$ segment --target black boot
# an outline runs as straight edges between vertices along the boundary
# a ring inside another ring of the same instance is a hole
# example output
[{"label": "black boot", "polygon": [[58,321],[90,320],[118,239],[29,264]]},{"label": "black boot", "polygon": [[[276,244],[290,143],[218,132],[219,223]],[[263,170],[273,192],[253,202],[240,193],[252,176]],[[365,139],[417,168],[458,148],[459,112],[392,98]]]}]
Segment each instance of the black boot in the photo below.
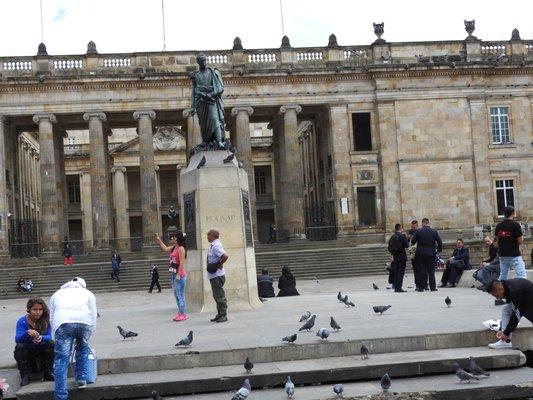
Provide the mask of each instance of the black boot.
[{"label": "black boot", "polygon": [[29,364],[28,359],[28,349],[23,346],[24,345],[17,344],[14,351],[14,357],[16,361],[20,374],[21,378],[21,386],[25,386],[29,384],[30,380],[29,376],[30,372]]},{"label": "black boot", "polygon": [[28,385],[30,382],[29,376],[28,374],[22,375],[21,373],[21,380],[20,385],[21,387],[24,386]]}]

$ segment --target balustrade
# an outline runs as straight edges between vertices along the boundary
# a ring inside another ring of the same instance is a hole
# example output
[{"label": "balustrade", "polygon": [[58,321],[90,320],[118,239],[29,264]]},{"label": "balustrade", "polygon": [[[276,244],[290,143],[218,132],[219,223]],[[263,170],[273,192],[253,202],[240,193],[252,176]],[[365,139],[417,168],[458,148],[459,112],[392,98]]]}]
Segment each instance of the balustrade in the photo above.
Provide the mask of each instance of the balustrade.
[{"label": "balustrade", "polygon": [[298,62],[313,62],[320,61],[324,59],[324,54],[322,51],[312,50],[310,51],[298,51],[296,54],[296,58]]},{"label": "balustrade", "polygon": [[494,42],[486,42],[481,45],[481,50],[482,54],[487,55],[506,55],[507,53],[507,48],[506,44],[502,43]]},{"label": "balustrade", "polygon": [[33,69],[32,65],[32,61],[28,60],[15,60],[11,61],[7,61],[3,62],[3,69],[7,71],[28,71]]},{"label": "balustrade", "polygon": [[53,68],[57,70],[65,70],[82,69],[84,66],[83,60],[79,59],[63,59],[59,60],[54,60],[53,63]]},{"label": "balustrade", "polygon": [[262,63],[273,63],[277,62],[278,58],[276,53],[250,53],[252,54],[248,54],[248,62],[253,64]]},{"label": "balustrade", "polygon": [[131,67],[132,63],[132,61],[130,57],[125,57],[127,58],[108,58],[104,59],[104,63],[103,64],[105,68],[120,68]]}]

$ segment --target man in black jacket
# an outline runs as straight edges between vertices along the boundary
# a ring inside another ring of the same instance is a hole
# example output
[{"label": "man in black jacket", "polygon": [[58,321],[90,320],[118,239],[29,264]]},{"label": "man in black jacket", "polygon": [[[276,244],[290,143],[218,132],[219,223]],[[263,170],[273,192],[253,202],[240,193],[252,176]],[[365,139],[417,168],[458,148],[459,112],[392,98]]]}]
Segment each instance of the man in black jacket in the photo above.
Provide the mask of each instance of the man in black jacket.
[{"label": "man in black jacket", "polygon": [[447,260],[446,267],[441,280],[441,287],[446,287],[448,283],[450,287],[455,287],[461,277],[464,270],[470,270],[470,261],[469,250],[464,244],[464,239],[458,238],[456,242],[456,247],[453,252],[452,257]]},{"label": "man in black jacket", "polygon": [[393,285],[395,292],[406,292],[402,287],[406,267],[407,259],[406,248],[410,246],[405,235],[402,230],[402,225],[398,223],[395,226],[395,231],[393,235],[390,240],[395,242],[395,249],[391,253],[393,257],[393,263],[392,267],[393,271]]},{"label": "man in black jacket", "polygon": [[442,250],[442,241],[437,231],[429,226],[429,218],[422,218],[422,227],[415,232],[411,240],[411,244],[417,244],[417,248],[415,258],[415,263],[420,270],[419,281],[416,285],[419,292],[423,292],[427,285],[429,279],[429,286],[432,291],[437,291],[435,277],[435,267],[436,251],[440,253]]},{"label": "man in black jacket", "polygon": [[496,336],[499,340],[497,342],[489,344],[489,348],[512,348],[510,336],[516,328],[522,316],[533,322],[533,283],[527,279],[517,278],[504,281],[492,281],[488,286],[487,291],[492,294],[495,298],[500,300],[505,299],[507,303],[502,310],[501,327]]}]

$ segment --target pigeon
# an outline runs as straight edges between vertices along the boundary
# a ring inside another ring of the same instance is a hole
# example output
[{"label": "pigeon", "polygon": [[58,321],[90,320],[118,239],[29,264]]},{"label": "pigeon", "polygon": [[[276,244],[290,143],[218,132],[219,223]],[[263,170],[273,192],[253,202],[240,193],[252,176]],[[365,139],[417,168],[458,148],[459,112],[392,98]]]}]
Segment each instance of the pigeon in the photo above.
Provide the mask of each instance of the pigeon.
[{"label": "pigeon", "polygon": [[294,343],[295,342],[297,338],[297,334],[295,332],[295,334],[282,338],[282,341],[286,342],[290,344]]},{"label": "pigeon", "polygon": [[465,382],[465,381],[469,383],[473,380],[478,380],[480,379],[476,376],[469,373],[468,373],[462,369],[460,367],[458,363],[453,363],[452,367],[454,372],[459,379],[460,379],[460,383]]},{"label": "pigeon", "polygon": [[330,317],[330,324],[331,328],[335,331],[337,331],[341,329],[340,325],[337,323],[333,317]]},{"label": "pigeon", "polygon": [[342,392],[343,394],[344,389],[342,384],[337,384],[333,386],[333,391],[337,396],[338,397],[342,397]]},{"label": "pigeon", "polygon": [[178,342],[175,345],[175,347],[182,346],[186,347],[190,347],[191,344],[193,340],[193,332],[191,329],[187,335],[187,336],[183,338]]},{"label": "pigeon", "polygon": [[163,398],[159,395],[157,391],[155,391],[155,390],[151,392],[151,396],[152,400],[163,400]]},{"label": "pigeon", "polygon": [[248,374],[251,373],[252,369],[253,369],[254,365],[251,361],[248,356],[247,356],[244,363],[244,368]]},{"label": "pigeon", "polygon": [[391,307],[391,305],[386,305],[388,306],[373,306],[373,309],[376,314],[379,313],[381,315]]},{"label": "pigeon", "polygon": [[337,300],[340,302],[343,302],[343,297],[340,291],[339,291],[337,296]]},{"label": "pigeon", "polygon": [[223,162],[224,164],[229,163],[235,158],[235,154],[233,153],[229,154],[224,160],[223,158]]},{"label": "pigeon", "polygon": [[122,328],[121,326],[117,326],[118,329],[120,334],[123,338],[124,340],[128,338],[138,337],[137,336],[139,335],[136,333],[131,331],[127,331]]},{"label": "pigeon", "polygon": [[238,161],[238,166],[239,168],[244,169],[244,165],[242,161]]},{"label": "pigeon", "polygon": [[310,319],[306,321],[304,325],[298,330],[301,331],[305,330],[309,332],[313,327],[315,323],[316,315],[312,315]]},{"label": "pigeon", "polygon": [[310,311],[306,311],[301,317],[299,321],[300,322],[304,322],[308,320],[311,316],[311,315]]},{"label": "pigeon", "polygon": [[476,363],[475,359],[471,356],[470,358],[469,356],[469,365],[470,373],[476,376],[480,376],[482,375],[487,377],[491,375],[490,374],[484,370]]},{"label": "pigeon", "polygon": [[316,336],[317,336],[321,338],[323,340],[327,340],[330,334],[330,331],[326,328],[321,328],[317,331]]},{"label": "pigeon", "polygon": [[[98,311],[97,314],[97,318],[101,317]],[[3,308],[5,308],[4,306]]]},{"label": "pigeon", "polygon": [[371,284],[373,285],[373,289],[375,290],[379,290],[379,288],[375,283]]},{"label": "pigeon", "polygon": [[285,384],[285,391],[287,394],[288,398],[293,398],[295,391],[295,386],[293,382],[292,383],[291,378],[289,375]]},{"label": "pigeon", "polygon": [[380,383],[382,388],[384,392],[388,391],[388,390],[391,386],[391,380],[388,374],[386,373],[381,379]]},{"label": "pigeon", "polygon": [[245,380],[242,387],[235,393],[231,400],[246,400],[251,392],[251,388],[249,379],[245,379]]},{"label": "pigeon", "polygon": [[205,156],[202,156],[202,158],[196,168],[199,169],[206,165],[206,160]]},{"label": "pigeon", "polygon": [[363,357],[361,358],[363,359],[367,359],[369,358],[368,353],[369,355],[369,350],[367,346],[364,344],[362,344],[361,347],[360,352]]},{"label": "pigeon", "polygon": [[445,299],[445,305],[446,303],[447,307],[450,307],[452,302],[452,301],[449,297],[448,295]]},{"label": "pigeon", "polygon": [[355,307],[355,304],[352,302],[348,300],[348,295],[345,295],[342,301],[346,306],[351,307]]}]

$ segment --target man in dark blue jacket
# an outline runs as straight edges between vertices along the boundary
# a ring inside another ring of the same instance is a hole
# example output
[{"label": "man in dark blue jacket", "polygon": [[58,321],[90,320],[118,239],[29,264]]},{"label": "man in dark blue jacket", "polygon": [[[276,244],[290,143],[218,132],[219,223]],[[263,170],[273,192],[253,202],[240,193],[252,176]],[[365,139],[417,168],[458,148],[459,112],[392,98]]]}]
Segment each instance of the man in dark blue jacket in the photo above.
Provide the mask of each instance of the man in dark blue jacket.
[{"label": "man in dark blue jacket", "polygon": [[453,252],[452,257],[447,260],[446,267],[441,280],[441,287],[446,287],[448,283],[451,287],[455,287],[461,277],[463,270],[470,270],[470,261],[469,250],[466,246],[465,248],[463,239],[458,238],[456,242],[456,247]]},{"label": "man in dark blue jacket", "polygon": [[420,271],[419,282],[416,283],[417,291],[422,292],[428,286],[428,280],[431,291],[437,291],[435,277],[435,260],[436,252],[442,252],[442,241],[437,231],[429,226],[429,218],[422,218],[422,227],[415,232],[411,240],[411,244],[417,244],[417,248],[415,258],[415,263],[418,267]]},{"label": "man in dark blue jacket", "polygon": [[395,226],[395,231],[393,235],[390,240],[395,242],[393,248],[395,249],[391,249],[391,253],[393,257],[393,264],[392,268],[393,274],[393,283],[395,292],[406,292],[402,287],[406,267],[407,259],[406,248],[409,247],[409,243],[403,231],[402,225],[398,223]]}]

